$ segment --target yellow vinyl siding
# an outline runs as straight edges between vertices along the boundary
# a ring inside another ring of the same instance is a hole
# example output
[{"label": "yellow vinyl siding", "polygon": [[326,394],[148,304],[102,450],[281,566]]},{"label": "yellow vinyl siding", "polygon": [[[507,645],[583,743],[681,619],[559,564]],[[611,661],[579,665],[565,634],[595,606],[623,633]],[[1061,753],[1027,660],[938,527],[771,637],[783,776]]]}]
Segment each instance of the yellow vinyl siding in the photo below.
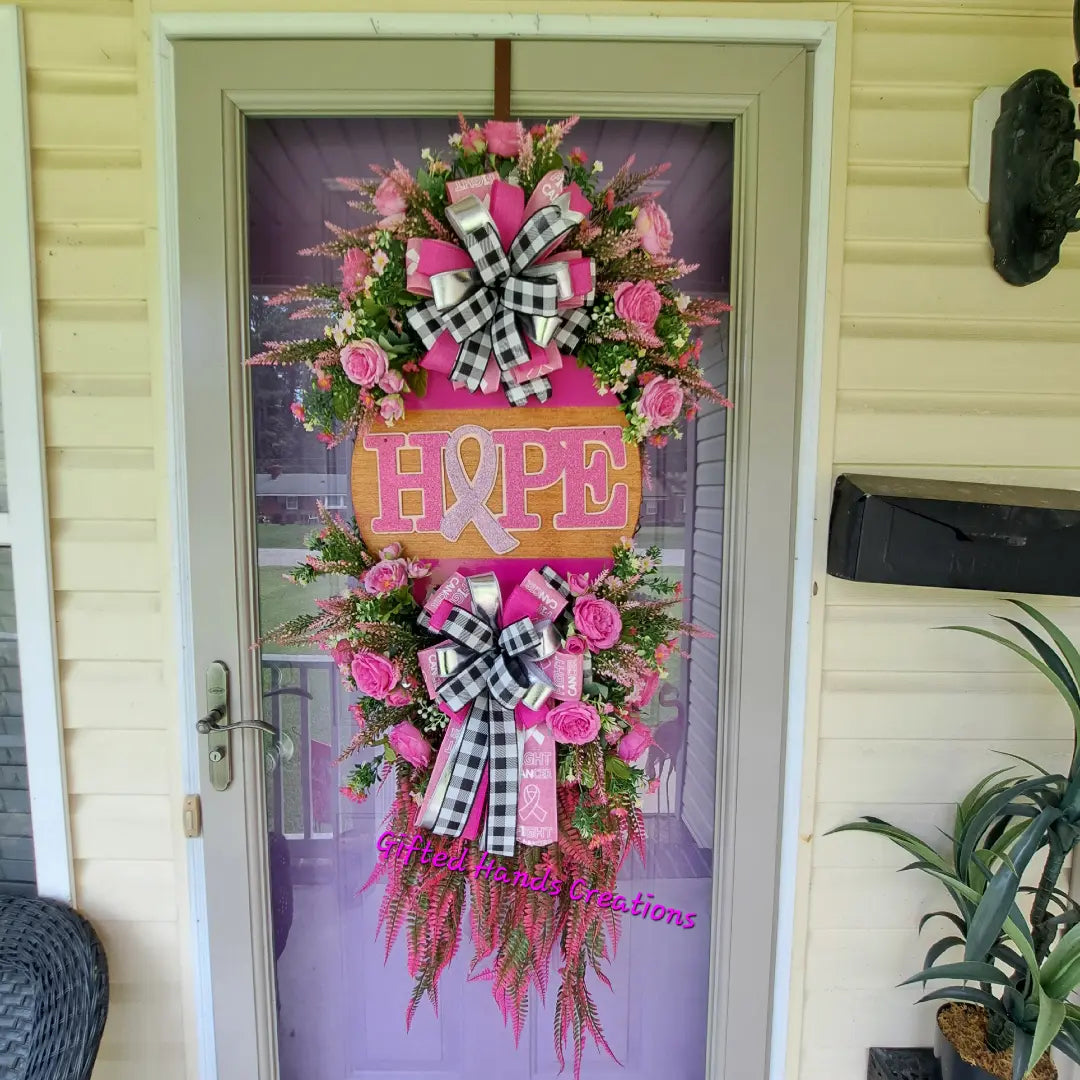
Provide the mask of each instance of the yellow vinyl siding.
[{"label": "yellow vinyl siding", "polygon": [[[217,9],[217,3],[32,0],[24,4],[56,604],[78,902],[102,929],[113,967],[112,1011],[95,1076],[100,1080],[195,1077],[185,851],[179,831],[180,724],[175,704],[168,536],[162,345],[155,323],[158,287],[150,10]],[[835,177],[832,301],[825,361],[822,450],[834,473],[848,469],[1080,488],[1080,240],[1067,242],[1062,266],[1043,283],[1020,291],[1004,285],[991,270],[984,211],[966,187],[971,100],[987,85],[1008,83],[1031,66],[1067,71],[1073,60],[1065,0],[980,0],[936,5],[888,0],[855,7],[849,54],[843,33],[835,115],[848,163]],[[993,597],[859,586],[821,578],[814,622],[809,726],[788,1077],[792,1080],[862,1080],[867,1045],[927,1043],[933,1012],[909,1007],[917,993],[894,988],[921,955],[913,922],[935,897],[927,883],[893,873],[902,861],[870,838],[821,838],[825,828],[869,811],[924,830],[947,823],[949,801],[997,761],[988,745],[1054,762],[1064,752],[1067,721],[1035,680],[988,644],[931,629],[946,622],[983,620]],[[835,4],[590,3],[595,11],[832,18]],[[297,1],[245,0],[229,10],[301,10]],[[504,10],[582,11],[583,4],[505,2]],[[1077,605],[1057,601],[1051,607],[1070,630],[1080,633]],[[458,8],[491,11],[495,5],[463,1]]]}]

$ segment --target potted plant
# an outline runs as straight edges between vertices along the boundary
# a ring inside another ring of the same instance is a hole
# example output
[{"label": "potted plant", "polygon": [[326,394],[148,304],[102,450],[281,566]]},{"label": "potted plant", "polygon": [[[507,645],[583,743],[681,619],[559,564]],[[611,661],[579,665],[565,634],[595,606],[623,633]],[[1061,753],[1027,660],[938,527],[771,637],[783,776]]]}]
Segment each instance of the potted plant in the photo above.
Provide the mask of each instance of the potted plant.
[{"label": "potted plant", "polygon": [[[1013,600],[1045,634],[1017,620],[1005,618],[1029,646],[977,627],[948,627],[984,636],[1021,656],[1051,683],[1069,708],[1074,728],[1073,754],[1067,774],[1052,774],[1027,759],[1016,759],[1036,770],[1035,775],[1018,775],[1010,768],[986,776],[958,803],[949,849],[944,855],[916,836],[879,819],[867,818],[834,829],[882,834],[916,859],[904,869],[916,869],[939,879],[952,900],[953,910],[933,911],[922,919],[920,929],[936,918],[949,922],[949,932],[931,945],[921,969],[907,983],[947,982],[920,999],[948,1002],[938,1012],[938,1050],[944,1080],[1052,1080],[1058,1075],[1048,1052],[1053,1047],[1080,1064],[1080,1008],[1066,1000],[1080,985],[1080,908],[1057,884],[1067,858],[1080,835],[1080,651],[1051,620],[1030,605]],[[1043,859],[1036,886],[1023,886],[1022,877],[1035,858]]]}]

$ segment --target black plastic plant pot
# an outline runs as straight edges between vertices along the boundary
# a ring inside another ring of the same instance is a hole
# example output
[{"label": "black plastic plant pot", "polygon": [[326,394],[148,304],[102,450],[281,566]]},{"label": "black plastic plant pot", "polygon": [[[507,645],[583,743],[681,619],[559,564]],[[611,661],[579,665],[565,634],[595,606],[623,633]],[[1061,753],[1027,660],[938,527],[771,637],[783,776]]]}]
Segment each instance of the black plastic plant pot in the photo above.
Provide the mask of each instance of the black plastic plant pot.
[{"label": "black plastic plant pot", "polygon": [[941,1031],[939,1026],[935,1023],[935,1053],[938,1059],[941,1073],[941,1080],[998,1080],[994,1076],[981,1068],[964,1061],[957,1050]]}]

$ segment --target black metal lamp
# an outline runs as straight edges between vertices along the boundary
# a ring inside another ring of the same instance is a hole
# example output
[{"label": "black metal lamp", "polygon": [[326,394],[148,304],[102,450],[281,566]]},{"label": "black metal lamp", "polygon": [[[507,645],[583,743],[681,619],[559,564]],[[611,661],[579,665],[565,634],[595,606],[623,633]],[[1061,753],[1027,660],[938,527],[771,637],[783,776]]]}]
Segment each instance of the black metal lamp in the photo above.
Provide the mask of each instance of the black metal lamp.
[{"label": "black metal lamp", "polygon": [[[1074,141],[1080,137],[1069,89],[1055,72],[1039,69],[1024,74],[1003,94],[1001,112],[993,132],[989,197],[989,232],[997,271],[1010,285],[1026,285],[1045,277],[1059,261],[1060,248],[1068,233],[1080,230],[1080,166],[1074,158]],[[1078,61],[1073,69],[1073,84],[1080,88],[1080,0],[1074,0],[1073,29]]]}]

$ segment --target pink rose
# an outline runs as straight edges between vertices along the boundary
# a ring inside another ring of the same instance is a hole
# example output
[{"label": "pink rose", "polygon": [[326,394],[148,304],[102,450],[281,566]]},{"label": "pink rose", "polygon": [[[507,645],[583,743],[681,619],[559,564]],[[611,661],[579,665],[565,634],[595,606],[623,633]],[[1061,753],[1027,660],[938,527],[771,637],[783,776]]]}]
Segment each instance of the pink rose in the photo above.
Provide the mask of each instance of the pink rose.
[{"label": "pink rose", "polygon": [[383,595],[402,587],[408,583],[407,566],[405,560],[401,559],[382,560],[366,572],[363,577],[363,586],[366,592],[374,596]]},{"label": "pink rose", "polygon": [[587,572],[583,573],[577,573],[571,572],[566,575],[567,584],[572,595],[577,596],[581,595],[588,590],[589,580],[589,576]]},{"label": "pink rose", "polygon": [[396,184],[389,178],[385,178],[379,184],[373,197],[373,203],[376,211],[385,219],[398,217],[404,214],[407,208],[405,198]]},{"label": "pink rose", "polygon": [[412,724],[406,721],[392,727],[388,739],[391,747],[398,756],[417,768],[423,768],[427,766],[431,757],[431,746],[419,730]]},{"label": "pink rose", "polygon": [[572,655],[583,655],[587,649],[587,643],[583,637],[574,635],[567,638],[563,646],[563,650]]},{"label": "pink rose", "polygon": [[672,379],[658,377],[649,382],[637,404],[637,409],[649,422],[650,429],[662,428],[673,423],[680,417],[684,400],[684,392],[680,384]]},{"label": "pink rose", "polygon": [[352,661],[351,668],[352,675],[359,691],[367,696],[383,700],[399,681],[399,672],[397,666],[385,656],[362,649],[356,653]]},{"label": "pink rose", "polygon": [[390,691],[385,700],[387,705],[394,707],[401,707],[409,705],[412,701],[412,695],[408,690],[401,686],[399,686]]},{"label": "pink rose", "polygon": [[651,731],[645,724],[637,722],[631,728],[621,739],[616,748],[616,755],[625,762],[630,763],[638,760],[642,755],[654,742]]},{"label": "pink rose", "polygon": [[426,577],[431,574],[431,567],[429,563],[417,560],[408,560],[407,567],[408,576],[413,579],[418,579]]},{"label": "pink rose", "polygon": [[378,386],[388,394],[398,394],[403,390],[405,383],[402,374],[398,371],[390,369],[379,379]]},{"label": "pink rose", "polygon": [[595,739],[600,729],[601,721],[600,715],[591,705],[578,701],[565,701],[550,710],[546,718],[557,742],[581,745],[588,743]]},{"label": "pink rose", "polygon": [[351,645],[348,641],[342,640],[333,647],[331,655],[335,663],[339,665],[350,665],[353,657],[353,650]]},{"label": "pink rose", "polygon": [[636,683],[631,694],[628,698],[628,703],[639,708],[643,708],[648,705],[656,693],[660,680],[659,671],[650,671],[646,677]]},{"label": "pink rose", "polygon": [[366,389],[373,387],[386,373],[388,369],[387,355],[377,342],[369,338],[365,338],[347,345],[340,351],[341,363],[346,375],[350,381]]},{"label": "pink rose", "polygon": [[654,283],[645,279],[636,283],[622,282],[616,288],[614,294],[614,307],[616,315],[621,319],[644,331],[651,331],[654,326],[662,305],[662,299]]},{"label": "pink rose", "polygon": [[404,416],[404,404],[401,395],[396,393],[387,395],[379,403],[380,416],[387,425],[391,425]]},{"label": "pink rose", "polygon": [[673,241],[673,234],[669,218],[661,206],[653,200],[649,200],[640,206],[635,222],[635,228],[641,238],[641,246],[648,253],[655,256],[667,256],[670,252]]},{"label": "pink rose", "polygon": [[486,147],[486,143],[482,132],[480,128],[475,126],[463,134],[462,139],[462,146],[466,151],[478,153],[483,152]]},{"label": "pink rose", "polygon": [[349,248],[345,255],[342,266],[342,286],[341,295],[347,299],[354,297],[359,286],[370,272],[370,259],[367,253],[361,248]]},{"label": "pink rose", "polygon": [[609,648],[617,642],[622,632],[622,622],[618,609],[609,601],[593,596],[586,595],[576,598],[573,608],[573,618],[577,630],[593,652]]},{"label": "pink rose", "polygon": [[514,157],[520,153],[521,145],[524,138],[524,129],[520,122],[489,120],[484,126],[483,132],[489,151],[499,156]]},{"label": "pink rose", "polygon": [[380,550],[379,555],[381,559],[395,559],[400,557],[402,553],[402,545],[398,542],[393,542]]}]

